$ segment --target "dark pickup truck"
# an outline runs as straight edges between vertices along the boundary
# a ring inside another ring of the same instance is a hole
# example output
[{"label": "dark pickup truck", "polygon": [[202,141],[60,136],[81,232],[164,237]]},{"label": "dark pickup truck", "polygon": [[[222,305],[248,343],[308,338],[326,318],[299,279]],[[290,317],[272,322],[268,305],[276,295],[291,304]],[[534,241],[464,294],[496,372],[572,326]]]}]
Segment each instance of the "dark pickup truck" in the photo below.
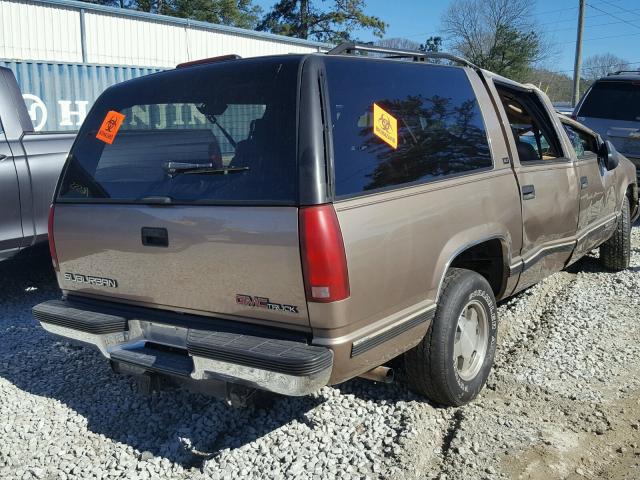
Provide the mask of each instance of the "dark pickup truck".
[{"label": "dark pickup truck", "polygon": [[0,261],[11,257],[24,249],[47,241],[47,222],[48,212],[58,178],[74,138],[76,134],[56,133],[35,133],[33,126],[16,80],[11,70],[0,67]]}]

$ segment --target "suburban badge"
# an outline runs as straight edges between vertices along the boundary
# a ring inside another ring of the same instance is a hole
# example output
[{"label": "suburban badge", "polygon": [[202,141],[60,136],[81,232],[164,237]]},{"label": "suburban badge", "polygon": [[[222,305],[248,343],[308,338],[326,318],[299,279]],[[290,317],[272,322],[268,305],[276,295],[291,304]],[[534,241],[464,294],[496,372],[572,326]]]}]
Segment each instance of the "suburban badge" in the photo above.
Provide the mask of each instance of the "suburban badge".
[{"label": "suburban badge", "polygon": [[79,283],[85,283],[90,285],[108,287],[113,288],[117,288],[118,285],[116,280],[107,278],[91,276],[87,275],[71,273],[64,273],[64,279],[68,281]]}]

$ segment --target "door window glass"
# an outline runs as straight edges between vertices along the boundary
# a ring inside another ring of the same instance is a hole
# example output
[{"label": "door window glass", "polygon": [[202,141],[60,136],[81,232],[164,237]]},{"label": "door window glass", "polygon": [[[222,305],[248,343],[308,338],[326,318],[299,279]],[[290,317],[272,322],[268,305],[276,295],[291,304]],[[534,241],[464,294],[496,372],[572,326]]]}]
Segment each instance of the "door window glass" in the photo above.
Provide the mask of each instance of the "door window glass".
[{"label": "door window glass", "polygon": [[558,145],[558,141],[553,129],[543,115],[538,113],[538,105],[530,98],[517,98],[509,92],[501,92],[500,96],[513,134],[521,164],[543,161],[554,160],[562,157],[561,151]]},{"label": "door window glass", "polygon": [[590,157],[589,153],[593,153],[597,154],[597,142],[594,136],[587,133],[567,124],[562,124],[576,153],[577,159],[582,159],[586,157]]}]

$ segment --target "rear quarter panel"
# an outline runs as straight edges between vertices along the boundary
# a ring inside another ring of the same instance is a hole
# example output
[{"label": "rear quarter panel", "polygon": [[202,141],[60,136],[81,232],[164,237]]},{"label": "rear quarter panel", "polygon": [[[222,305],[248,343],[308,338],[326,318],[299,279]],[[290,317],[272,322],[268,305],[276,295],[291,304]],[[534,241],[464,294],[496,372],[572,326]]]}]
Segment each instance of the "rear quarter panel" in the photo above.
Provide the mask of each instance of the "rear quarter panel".
[{"label": "rear quarter panel", "polygon": [[[337,383],[383,363],[416,345],[426,332],[429,323],[424,323],[358,356],[351,357],[351,342],[388,328],[398,322],[434,308],[437,301],[439,288],[450,263],[456,255],[469,246],[490,239],[500,238],[507,258],[512,250],[519,253],[522,241],[522,225],[519,192],[501,128],[489,96],[475,73],[471,72],[470,77],[482,109],[494,163],[494,169],[376,194],[336,201],[335,205],[344,240],[352,296],[345,300],[331,304],[308,303],[309,313],[315,343],[334,345],[335,362],[331,383]],[[505,258],[507,269],[512,259]]]},{"label": "rear quarter panel", "polygon": [[[334,304],[309,304],[310,317],[315,337],[339,338],[363,329],[361,336],[372,333],[404,317],[408,317],[435,305],[440,285],[450,261],[464,248],[487,239],[500,238],[507,246],[517,242],[522,230],[517,187],[510,169],[500,170],[378,196],[340,202],[336,208],[344,239],[351,290],[350,298]],[[418,343],[426,332],[427,323],[357,358],[350,359],[350,348],[336,351],[335,381],[349,376],[349,370],[366,370],[394,357]]]}]

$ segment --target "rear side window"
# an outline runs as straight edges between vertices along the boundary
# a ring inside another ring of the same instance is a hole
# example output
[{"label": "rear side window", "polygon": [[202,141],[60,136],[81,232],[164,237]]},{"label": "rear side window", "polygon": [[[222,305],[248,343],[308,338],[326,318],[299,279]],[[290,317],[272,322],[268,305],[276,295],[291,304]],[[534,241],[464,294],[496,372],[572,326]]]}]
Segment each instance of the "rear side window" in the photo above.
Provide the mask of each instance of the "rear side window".
[{"label": "rear side window", "polygon": [[326,66],[332,117],[336,195],[340,197],[423,182],[493,167],[492,160],[481,113],[469,80],[462,69],[435,65],[430,66],[384,60],[359,60],[340,58],[326,58]]},{"label": "rear side window", "polygon": [[591,89],[584,100],[578,112],[578,116],[609,119],[636,122],[640,121],[640,80],[631,82],[611,81],[604,81],[596,82]]},{"label": "rear side window", "polygon": [[297,195],[296,133],[297,117],[297,77],[299,57],[228,62],[184,68],[126,82],[107,90],[96,103],[81,130],[71,153],[59,194],[61,201],[97,201],[140,202],[157,201],[183,203],[295,203]]}]

